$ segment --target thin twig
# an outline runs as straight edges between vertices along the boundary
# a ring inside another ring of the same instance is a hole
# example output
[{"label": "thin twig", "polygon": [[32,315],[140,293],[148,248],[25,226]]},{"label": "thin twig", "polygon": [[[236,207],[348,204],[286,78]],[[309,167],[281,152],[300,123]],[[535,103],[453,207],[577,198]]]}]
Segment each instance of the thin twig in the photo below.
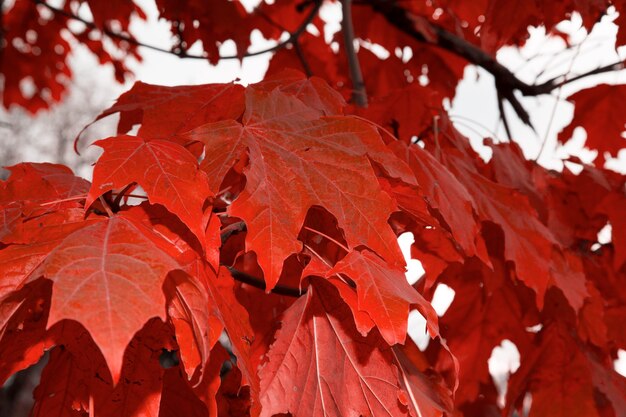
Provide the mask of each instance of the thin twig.
[{"label": "thin twig", "polygon": [[298,58],[299,59],[307,77],[310,77],[314,75],[308,62],[304,54],[300,45],[299,41],[295,41],[293,44],[294,49]]},{"label": "thin twig", "polygon": [[[224,265],[231,273],[233,279],[247,284],[258,289],[265,291],[267,287],[265,282],[261,279],[244,272],[238,270],[231,266]],[[275,294],[293,297],[299,297],[307,292],[307,288],[301,289],[278,284],[270,291]],[[236,222],[221,230],[221,240],[223,244],[232,234],[245,230],[245,222]],[[305,229],[318,234],[328,239],[347,251],[346,247],[329,236],[316,230],[305,226]],[[329,267],[333,267],[313,249],[306,244],[303,246]],[[355,285],[353,281],[339,273],[338,277],[348,285],[354,289]]]},{"label": "thin twig", "polygon": [[459,123],[459,119],[460,120],[467,123],[464,123],[467,127],[471,128],[476,133],[480,135],[484,135],[476,129],[468,124],[470,123],[482,129],[486,132],[491,136],[496,139],[500,142],[501,141],[498,134],[494,131],[485,125],[471,118],[460,115],[454,114],[448,114],[448,118],[455,123]]},{"label": "thin twig", "polygon": [[[323,263],[329,268],[332,268],[332,265],[311,247],[305,244],[304,243],[304,247],[308,250],[314,255]],[[340,273],[336,273],[338,274],[335,274],[339,279],[347,285],[352,288],[356,288],[356,283],[355,285],[354,281]]]},{"label": "thin twig", "polygon": [[[557,108],[562,96],[563,84],[557,88],[557,94],[555,102],[552,108],[550,117],[544,136],[543,141],[537,154],[533,161],[537,162],[542,155],[547,145],[549,133],[555,118]],[[568,69],[565,75],[565,82],[567,79],[567,75],[572,71],[574,63],[579,55],[581,48],[587,37],[578,45],[578,47],[570,62]]]},{"label": "thin twig", "polygon": [[125,194],[135,186],[136,184],[137,183],[133,182],[129,184],[122,190],[119,193],[115,198],[112,204],[113,204],[114,207],[119,208],[122,200]]},{"label": "thin twig", "polygon": [[550,92],[551,91],[571,83],[590,76],[604,73],[614,71],[621,70],[625,68],[626,60],[621,60],[611,64],[605,65],[589,71],[570,78],[567,78],[559,82],[556,81],[562,78],[567,75],[561,75],[550,80],[538,86],[548,85],[551,86]]},{"label": "thin twig", "polygon": [[44,206],[62,203],[64,202],[75,201],[83,199],[86,199],[87,195],[83,193],[83,195],[74,196],[62,199],[60,199],[43,203],[40,203],[39,206]]},{"label": "thin twig", "polygon": [[[231,266],[221,265],[228,268],[234,280],[250,285],[255,288],[265,291],[267,287],[265,281],[249,274],[238,270]],[[221,230],[220,235],[222,244],[224,244],[228,239],[232,235],[246,230],[246,226],[245,222],[241,221],[230,225]],[[293,297],[298,297],[307,292],[306,289],[298,289],[278,284],[270,291],[275,294]]]},{"label": "thin twig", "polygon": [[503,123],[508,140],[511,141],[512,139],[512,135],[510,127],[505,113],[504,104],[504,98],[498,89],[497,93],[497,97],[498,107],[500,115],[500,117]]},{"label": "thin twig", "polygon": [[[159,52],[175,55],[181,58],[196,59],[201,59],[205,60],[210,57],[203,55],[198,55],[188,54],[185,50],[176,51],[170,50],[153,45],[144,43],[139,41],[133,37],[122,33],[116,32],[108,28],[100,28],[94,23],[74,14],[53,6],[42,0],[33,0],[36,4],[40,4],[56,14],[64,16],[67,18],[81,22],[91,29],[97,30],[110,37],[127,42],[131,44],[153,50]],[[256,56],[276,51],[290,44],[293,44],[313,20],[319,11],[322,1],[316,1],[313,8],[299,26],[286,40],[266,49],[246,53],[239,55],[226,55],[217,57],[219,60],[242,59],[242,58]]]},{"label": "thin twig", "polygon": [[353,86],[352,97],[352,101],[359,107],[367,107],[368,103],[365,86],[357,54],[355,49],[354,42],[355,37],[352,19],[351,0],[341,0],[343,17],[341,24],[344,41],[344,45],[348,61],[351,80]]}]

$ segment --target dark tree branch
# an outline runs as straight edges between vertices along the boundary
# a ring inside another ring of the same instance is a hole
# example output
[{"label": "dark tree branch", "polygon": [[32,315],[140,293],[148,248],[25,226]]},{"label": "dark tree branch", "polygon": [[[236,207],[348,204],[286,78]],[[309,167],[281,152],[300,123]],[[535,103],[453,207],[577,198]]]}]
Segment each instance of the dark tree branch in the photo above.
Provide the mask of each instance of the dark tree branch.
[{"label": "dark tree branch", "polygon": [[353,85],[352,100],[358,107],[367,107],[368,101],[364,82],[360,66],[354,44],[354,32],[352,18],[352,4],[351,0],[341,0],[343,17],[341,25],[344,41],[344,45],[348,61],[350,76]]},{"label": "dark tree branch", "polygon": [[513,94],[513,90],[518,90],[528,97],[550,92],[548,86],[541,90],[537,86],[532,86],[520,80],[507,68],[501,64],[494,58],[478,47],[463,39],[432,23],[428,23],[429,29],[435,36],[427,38],[417,27],[414,18],[403,8],[393,1],[387,0],[373,0],[368,3],[374,11],[381,14],[390,24],[419,42],[427,43],[453,53],[465,59],[470,62],[483,68],[494,76],[498,89],[502,91],[502,96],[509,101],[521,120],[530,126],[530,120],[527,113]]},{"label": "dark tree branch", "polygon": [[[261,290],[265,291],[267,287],[264,280],[244,272],[238,270],[232,266],[222,265],[231,271],[231,276],[237,281],[247,284]],[[222,245],[233,235],[247,230],[245,223],[246,222],[241,221],[230,224],[221,230],[221,239]],[[307,288],[296,288],[277,284],[270,292],[275,294],[293,297],[299,297],[307,292]],[[340,275],[338,276],[348,285],[353,288],[355,288],[355,283],[350,279]],[[342,245],[326,235],[319,232],[316,232],[332,241],[342,247]],[[307,229],[315,232],[315,230],[307,228]],[[308,248],[305,243],[305,248]],[[318,256],[315,252],[313,251],[314,254]]]},{"label": "dark tree branch", "polygon": [[4,49],[5,43],[4,18],[4,0],[0,0],[0,62],[2,62],[2,57]]},{"label": "dark tree branch", "polygon": [[[264,281],[259,278],[238,270],[231,266],[222,265],[228,268],[233,278],[238,281],[264,291],[266,290],[266,285]],[[233,235],[242,232],[246,230],[245,222],[241,221],[228,225],[220,232],[222,245]],[[298,289],[278,284],[270,291],[275,294],[293,297],[298,297],[307,292],[306,289]]]},{"label": "dark tree branch", "polygon": [[232,236],[247,230],[245,222],[241,221],[234,223],[227,226],[222,229],[220,234],[221,240],[222,245]]},{"label": "dark tree branch", "polygon": [[376,12],[382,15],[390,24],[419,42],[427,43],[445,50],[463,58],[475,65],[482,67],[494,77],[496,86],[502,98],[509,102],[520,119],[534,130],[528,114],[513,92],[518,91],[524,96],[531,97],[550,93],[559,87],[590,76],[616,70],[623,69],[626,61],[622,60],[590,71],[568,79],[562,80],[563,76],[556,77],[540,84],[529,84],[521,80],[510,70],[501,64],[492,56],[466,40],[433,23],[428,23],[428,30],[435,35],[427,37],[418,29],[413,16],[395,1],[391,0],[369,0],[359,3],[369,5]]},{"label": "dark tree branch", "polygon": [[561,81],[557,81],[561,79],[567,75],[561,75],[547,81],[543,83],[538,86],[540,88],[550,88],[550,91],[579,80],[591,76],[608,72],[621,70],[625,68],[626,60],[621,60],[610,64],[599,67],[589,71],[570,78],[564,79]]},{"label": "dark tree branch", "polygon": [[[266,285],[264,281],[258,278],[248,274],[240,271],[232,267],[227,267],[231,273],[232,277],[236,280],[262,290],[266,291]],[[270,291],[273,293],[279,295],[283,295],[293,297],[299,297],[307,292],[306,288],[302,289],[302,290],[278,284]]]},{"label": "dark tree branch", "polygon": [[299,59],[307,77],[310,77],[314,75],[303,52],[301,47],[299,41],[295,41],[293,45],[295,51],[298,58]]},{"label": "dark tree branch", "polygon": [[[42,0],[32,0],[37,4],[42,5],[54,13],[82,23],[91,29],[96,30],[112,38],[125,41],[131,44],[153,50],[159,52],[175,55],[181,58],[196,59],[200,59],[207,60],[209,56],[188,54],[184,49],[176,50],[170,50],[141,42],[129,35],[117,32],[107,28],[100,28],[92,22],[86,20],[81,17],[51,5]],[[279,43],[272,47],[258,51],[248,52],[242,55],[227,55],[218,57],[219,60],[239,59],[249,57],[261,55],[279,50],[290,44],[294,44],[307,27],[313,20],[318,13],[322,3],[322,0],[313,2],[314,6],[309,13],[295,31],[284,41]]]},{"label": "dark tree branch", "polygon": [[499,90],[497,94],[498,108],[500,113],[500,117],[503,123],[507,136],[508,140],[511,141],[512,139],[512,135],[510,127],[505,113],[504,104],[505,98],[500,94]]}]

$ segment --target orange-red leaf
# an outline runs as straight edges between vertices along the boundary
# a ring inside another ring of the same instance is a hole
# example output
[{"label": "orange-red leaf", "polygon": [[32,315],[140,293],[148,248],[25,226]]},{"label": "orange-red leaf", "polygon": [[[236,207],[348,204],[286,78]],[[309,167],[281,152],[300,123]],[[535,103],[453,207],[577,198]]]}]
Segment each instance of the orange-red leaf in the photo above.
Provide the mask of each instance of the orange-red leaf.
[{"label": "orange-red leaf", "polygon": [[437,316],[431,305],[409,285],[405,277],[404,271],[389,265],[383,260],[370,251],[364,250],[351,252],[334,266],[328,275],[344,274],[352,279],[356,284],[356,289],[358,297],[358,310],[367,312],[374,322],[385,340],[391,345],[405,342],[409,307],[416,304],[427,319],[432,329],[433,338],[437,333]]},{"label": "orange-red leaf", "polygon": [[128,219],[114,217],[75,232],[62,241],[50,254],[43,265],[43,275],[54,282],[49,322],[49,326],[61,320],[68,319],[79,321],[89,331],[105,357],[115,381],[119,378],[124,350],[135,333],[152,317],[165,318],[165,298],[161,287],[168,272],[178,267],[175,261],[161,250]]},{"label": "orange-red leaf", "polygon": [[242,123],[230,121],[207,125],[192,132],[188,138],[204,141],[207,158],[202,164],[214,182],[218,183],[244,152],[248,152],[250,163],[244,172],[247,181],[245,188],[229,209],[229,214],[245,220],[248,231],[245,246],[256,253],[259,264],[263,270],[268,290],[276,285],[285,259],[303,248],[297,237],[310,207],[316,205],[323,207],[336,217],[346,236],[347,243],[352,247],[363,245],[376,252],[391,264],[400,265],[404,263],[393,233],[387,222],[396,205],[379,186],[369,156],[381,150],[370,143],[383,144],[375,128],[365,122],[349,117],[320,117],[319,112],[292,96],[275,89],[268,93],[249,87],[246,93],[246,111]]},{"label": "orange-red leaf", "polygon": [[282,320],[282,326],[268,355],[268,362],[260,369],[262,417],[268,417],[278,413],[290,413],[298,417],[381,416],[399,416],[408,415],[408,408],[399,401],[408,395],[401,387],[393,362],[393,353],[377,332],[372,332],[366,339],[356,331],[350,311],[338,296],[336,290],[320,281],[313,286],[306,296],[301,298],[286,311]]},{"label": "orange-red leaf", "polygon": [[626,119],[626,86],[601,84],[578,92],[567,98],[575,104],[574,116],[572,122],[559,133],[559,141],[564,142],[572,138],[574,129],[579,126],[586,130],[587,138],[585,143],[587,147],[598,150],[600,159],[604,159],[603,153],[607,152],[615,157],[622,148],[626,147],[626,140],[621,136],[625,129]]},{"label": "orange-red leaf", "polygon": [[198,238],[200,242],[204,242],[206,221],[203,215],[204,202],[211,194],[205,173],[199,170],[196,158],[185,148],[175,143],[161,140],[147,141],[139,137],[123,135],[118,137],[98,141],[97,145],[104,149],[104,153],[94,167],[94,180],[86,202],[87,207],[101,195],[106,192],[136,182],[144,189],[152,203],[162,204],[181,219]]}]

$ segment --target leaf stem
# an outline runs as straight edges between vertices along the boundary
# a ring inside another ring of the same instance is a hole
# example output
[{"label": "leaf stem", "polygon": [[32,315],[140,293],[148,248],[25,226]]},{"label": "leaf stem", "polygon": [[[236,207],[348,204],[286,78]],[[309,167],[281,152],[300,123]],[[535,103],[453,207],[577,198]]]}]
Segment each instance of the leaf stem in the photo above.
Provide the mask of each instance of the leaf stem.
[{"label": "leaf stem", "polygon": [[98,198],[99,200],[103,206],[106,212],[109,217],[113,217],[114,215],[113,211],[111,209],[103,197],[104,196],[99,196]]},{"label": "leaf stem", "polygon": [[304,229],[310,231],[323,237],[334,243],[345,251],[350,253],[350,250],[344,245],[330,236],[322,232],[304,225]]},{"label": "leaf stem", "polygon": [[40,203],[39,206],[44,206],[56,204],[64,202],[75,201],[83,199],[86,199],[87,195],[83,193],[83,195],[74,196],[63,199],[60,199],[43,203]]}]

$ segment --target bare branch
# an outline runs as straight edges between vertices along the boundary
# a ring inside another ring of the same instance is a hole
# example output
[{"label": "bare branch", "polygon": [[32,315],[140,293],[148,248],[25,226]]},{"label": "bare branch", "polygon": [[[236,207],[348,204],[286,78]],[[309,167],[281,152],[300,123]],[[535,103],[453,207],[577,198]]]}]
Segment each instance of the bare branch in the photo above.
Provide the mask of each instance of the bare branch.
[{"label": "bare branch", "polygon": [[344,41],[344,45],[347,57],[353,89],[352,94],[352,101],[359,107],[367,107],[367,96],[360,66],[354,44],[354,32],[352,18],[352,13],[351,9],[352,5],[351,0],[341,0],[343,16],[341,25]]},{"label": "bare branch", "polygon": [[[608,72],[616,71],[621,70],[625,68],[626,60],[621,60],[610,64],[599,67],[589,71],[570,78],[565,78],[568,74],[561,75],[550,80],[537,86],[537,88],[541,89],[543,88],[548,89],[551,91],[558,88],[571,83],[582,79],[591,76]],[[564,79],[561,81],[557,80]]]},{"label": "bare branch", "polygon": [[372,7],[375,12],[379,13],[392,25],[419,42],[427,43],[450,52],[465,59],[472,64],[482,67],[494,77],[496,86],[503,99],[509,102],[520,119],[534,130],[528,114],[513,92],[518,91],[524,96],[531,97],[550,93],[554,90],[565,85],[592,75],[623,69],[626,61],[622,60],[590,71],[568,79],[562,79],[565,75],[557,77],[540,84],[529,84],[521,80],[510,70],[501,64],[493,57],[475,45],[462,38],[431,22],[426,22],[428,29],[435,35],[428,38],[417,28],[414,17],[405,9],[392,0],[370,0],[358,4],[366,4]]}]

